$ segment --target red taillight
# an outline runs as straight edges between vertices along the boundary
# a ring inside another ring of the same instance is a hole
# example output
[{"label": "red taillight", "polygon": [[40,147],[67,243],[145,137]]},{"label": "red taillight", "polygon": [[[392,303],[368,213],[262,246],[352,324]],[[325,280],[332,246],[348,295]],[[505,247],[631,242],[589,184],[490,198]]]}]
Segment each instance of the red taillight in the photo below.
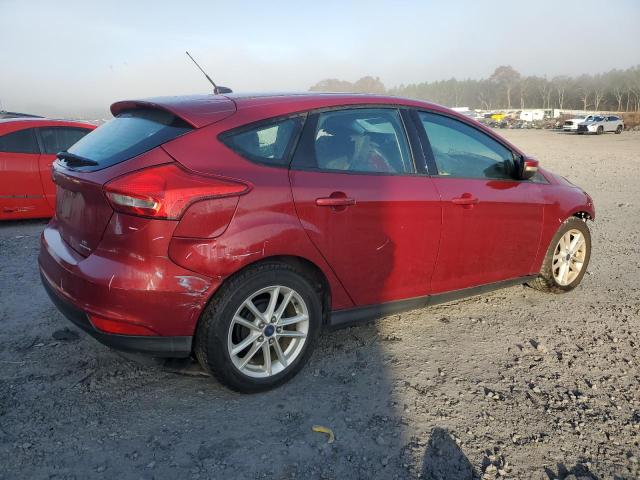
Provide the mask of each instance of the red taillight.
[{"label": "red taillight", "polygon": [[194,202],[211,198],[239,195],[247,191],[249,186],[238,182],[212,177],[202,176],[188,172],[175,164],[166,164],[139,170],[115,179],[107,183],[104,187],[105,194],[115,211],[141,216],[166,219],[179,219],[186,207]]},{"label": "red taillight", "polygon": [[114,320],[91,314],[89,316],[91,322],[94,327],[103,332],[111,334],[143,336],[153,336],[158,335],[155,331],[142,325],[127,322],[119,320]]}]

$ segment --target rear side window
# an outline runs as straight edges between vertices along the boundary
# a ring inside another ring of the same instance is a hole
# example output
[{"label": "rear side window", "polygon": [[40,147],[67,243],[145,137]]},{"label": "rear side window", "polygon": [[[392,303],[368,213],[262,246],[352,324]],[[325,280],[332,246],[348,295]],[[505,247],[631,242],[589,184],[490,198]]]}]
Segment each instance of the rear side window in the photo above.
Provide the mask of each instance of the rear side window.
[{"label": "rear side window", "polygon": [[293,117],[240,130],[224,134],[220,138],[227,146],[251,161],[273,165],[287,166],[288,160],[288,154],[296,137],[302,125],[303,117]]},{"label": "rear side window", "polygon": [[97,162],[99,166],[90,168],[93,170],[105,168],[136,156],[152,149],[189,131],[193,128],[182,120],[168,112],[152,109],[137,109],[129,111],[121,112],[116,117],[85,136],[68,149],[69,153]]},{"label": "rear side window", "polygon": [[294,162],[295,168],[312,169],[340,172],[388,174],[400,174],[413,173],[413,164],[400,113],[396,108],[354,108],[323,112],[312,116],[304,134],[303,142],[296,152]]},{"label": "rear side window", "polygon": [[31,128],[21,130],[12,132],[2,136],[0,136],[0,152],[17,153],[38,154],[40,153],[36,138],[34,129]]},{"label": "rear side window", "polygon": [[399,111],[395,109],[354,109],[321,113],[319,117],[315,137],[315,155],[318,168],[325,170],[344,170],[356,172],[367,172],[395,174],[412,172],[412,164]]},{"label": "rear side window", "polygon": [[62,127],[48,127],[39,129],[41,138],[43,143],[44,154],[55,154],[61,151],[65,151],[91,131],[89,129]]}]

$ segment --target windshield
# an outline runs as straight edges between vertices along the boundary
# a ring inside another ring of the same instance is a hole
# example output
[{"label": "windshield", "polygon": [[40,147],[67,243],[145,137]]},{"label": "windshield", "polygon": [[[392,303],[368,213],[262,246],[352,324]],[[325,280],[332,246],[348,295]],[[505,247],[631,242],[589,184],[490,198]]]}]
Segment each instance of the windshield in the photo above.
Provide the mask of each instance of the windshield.
[{"label": "windshield", "polygon": [[120,113],[113,119],[96,129],[69,148],[68,152],[82,158],[93,161],[93,165],[83,168],[83,170],[96,170],[111,166],[150,150],[191,130],[190,126],[184,121],[165,111],[152,109],[137,109]]}]

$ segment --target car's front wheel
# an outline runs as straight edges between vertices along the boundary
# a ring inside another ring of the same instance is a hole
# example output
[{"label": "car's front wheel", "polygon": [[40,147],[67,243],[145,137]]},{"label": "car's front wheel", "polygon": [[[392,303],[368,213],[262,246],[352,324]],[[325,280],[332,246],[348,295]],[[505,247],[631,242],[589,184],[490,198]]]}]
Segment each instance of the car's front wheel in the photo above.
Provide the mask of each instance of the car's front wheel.
[{"label": "car's front wheel", "polygon": [[600,135],[604,133],[604,129],[603,126],[598,126],[597,131],[597,135]]},{"label": "car's front wheel", "polygon": [[320,329],[322,314],[321,300],[311,280],[304,273],[284,264],[266,263],[249,269],[234,277],[217,292],[204,313],[197,328],[194,351],[200,364],[228,387],[246,393],[268,390],[289,380],[302,368],[311,354]]},{"label": "car's front wheel", "polygon": [[538,290],[555,293],[563,293],[574,289],[581,281],[586,272],[591,253],[591,238],[589,229],[586,222],[576,217],[571,217],[563,222],[551,241],[542,265],[540,273],[536,279],[528,284]]}]

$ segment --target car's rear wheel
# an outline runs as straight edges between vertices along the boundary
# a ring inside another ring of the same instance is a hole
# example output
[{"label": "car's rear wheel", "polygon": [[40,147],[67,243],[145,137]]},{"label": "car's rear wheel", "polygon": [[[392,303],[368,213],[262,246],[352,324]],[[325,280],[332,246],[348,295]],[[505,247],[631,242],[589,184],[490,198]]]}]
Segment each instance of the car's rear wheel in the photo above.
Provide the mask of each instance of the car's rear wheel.
[{"label": "car's rear wheel", "polygon": [[553,237],[545,257],[539,276],[528,285],[542,291],[556,293],[563,293],[574,289],[581,281],[586,272],[591,252],[591,238],[589,229],[586,222],[576,217],[571,217],[564,222]]},{"label": "car's rear wheel", "polygon": [[597,134],[600,135],[604,133],[604,130],[603,126],[599,126],[597,129]]},{"label": "car's rear wheel", "polygon": [[616,129],[615,133],[617,134],[621,134],[623,130],[623,126],[622,125],[618,125],[618,127]]},{"label": "car's rear wheel", "polygon": [[305,274],[285,264],[269,263],[253,267],[233,278],[221,288],[204,313],[196,332],[195,353],[201,365],[227,386],[235,390],[248,393],[267,390],[288,381],[301,369],[311,354],[320,328],[322,312],[319,295]]}]

